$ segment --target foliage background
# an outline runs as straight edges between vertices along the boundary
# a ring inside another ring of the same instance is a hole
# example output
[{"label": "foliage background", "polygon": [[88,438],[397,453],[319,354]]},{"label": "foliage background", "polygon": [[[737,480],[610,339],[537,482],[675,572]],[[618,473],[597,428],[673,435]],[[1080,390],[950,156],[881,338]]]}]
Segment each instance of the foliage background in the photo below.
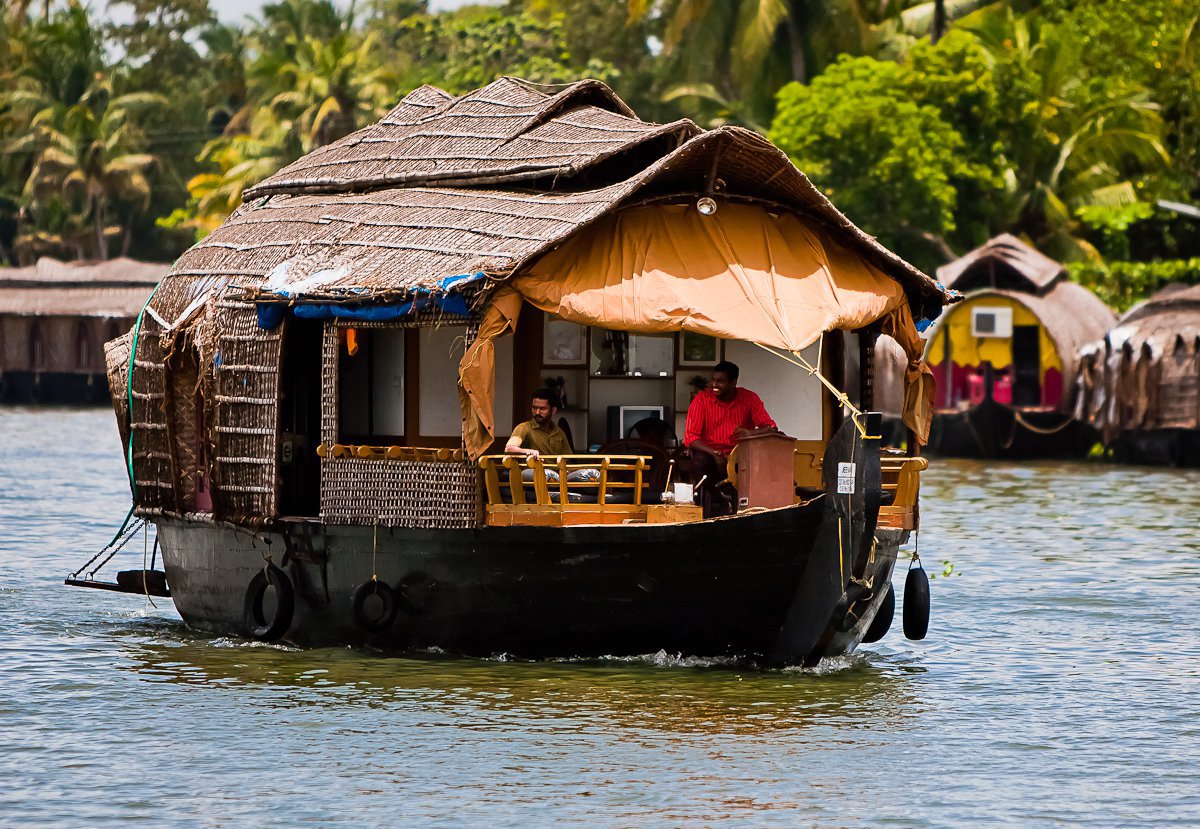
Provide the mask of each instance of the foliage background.
[{"label": "foliage background", "polygon": [[1160,201],[1200,203],[1200,10],[1192,0],[704,0],[516,0],[433,13],[425,0],[360,0],[344,10],[325,0],[286,0],[266,5],[243,25],[221,23],[206,0],[115,0],[107,10],[72,0],[19,0],[5,5],[0,33],[0,264],[28,263],[39,257],[172,259],[236,208],[245,189],[301,155],[373,121],[422,82],[459,94],[506,74],[552,84],[589,76],[607,81],[648,121],[690,117],[706,127],[733,122],[768,134],[855,222],[918,265],[930,270],[1003,231],[1017,234],[1070,265],[1072,274],[1114,305],[1125,306],[1170,280],[1200,280],[1200,220],[1161,206]]}]

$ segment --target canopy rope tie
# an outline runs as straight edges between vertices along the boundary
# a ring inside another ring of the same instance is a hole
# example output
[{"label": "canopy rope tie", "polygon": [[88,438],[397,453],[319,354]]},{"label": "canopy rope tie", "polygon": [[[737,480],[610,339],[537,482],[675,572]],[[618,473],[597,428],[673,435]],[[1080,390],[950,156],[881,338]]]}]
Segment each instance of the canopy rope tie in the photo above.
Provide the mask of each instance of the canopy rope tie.
[{"label": "canopy rope tie", "polygon": [[[818,368],[807,361],[799,351],[792,351],[788,353],[782,353],[768,346],[756,342],[754,344],[771,354],[803,369],[811,376],[815,376],[827,389],[842,406],[850,410],[852,420],[860,436],[864,439],[881,439],[881,436],[872,436],[867,434],[865,425],[859,420],[865,414],[851,402],[847,394],[841,390],[824,376]],[[819,344],[818,353],[820,354],[822,348]]]}]

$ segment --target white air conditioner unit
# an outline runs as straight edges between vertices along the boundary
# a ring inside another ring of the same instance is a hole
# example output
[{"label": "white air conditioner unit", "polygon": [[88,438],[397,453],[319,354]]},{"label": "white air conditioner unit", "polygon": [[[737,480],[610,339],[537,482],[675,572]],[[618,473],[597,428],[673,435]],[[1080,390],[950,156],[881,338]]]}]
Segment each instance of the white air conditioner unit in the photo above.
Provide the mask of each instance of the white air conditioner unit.
[{"label": "white air conditioner unit", "polygon": [[972,309],[972,337],[982,337],[1011,338],[1013,330],[1013,310],[1009,307],[989,307],[985,306]]}]

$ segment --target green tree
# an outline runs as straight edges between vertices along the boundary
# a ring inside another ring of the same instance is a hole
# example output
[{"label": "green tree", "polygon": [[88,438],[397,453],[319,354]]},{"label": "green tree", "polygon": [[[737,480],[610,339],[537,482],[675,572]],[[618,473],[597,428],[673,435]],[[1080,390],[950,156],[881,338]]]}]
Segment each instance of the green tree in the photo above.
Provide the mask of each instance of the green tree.
[{"label": "green tree", "polygon": [[928,265],[944,260],[951,249],[946,237],[953,237],[959,226],[957,217],[969,207],[961,195],[970,194],[980,203],[1000,185],[992,169],[969,158],[964,137],[926,98],[940,97],[948,84],[946,77],[919,71],[909,65],[866,58],[844,58],[806,85],[794,83],[780,91],[778,111],[769,136],[854,221],[912,260]]}]

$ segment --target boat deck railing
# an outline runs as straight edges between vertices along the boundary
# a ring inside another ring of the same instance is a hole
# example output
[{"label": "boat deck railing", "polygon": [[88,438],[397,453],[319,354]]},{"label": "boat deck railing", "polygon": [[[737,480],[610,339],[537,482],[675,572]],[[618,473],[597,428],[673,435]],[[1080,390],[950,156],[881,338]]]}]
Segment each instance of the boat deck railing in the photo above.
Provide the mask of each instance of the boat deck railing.
[{"label": "boat deck railing", "polygon": [[662,505],[645,503],[643,495],[652,457],[637,455],[566,455],[530,457],[508,454],[482,456],[478,462],[483,475],[488,523],[494,525],[562,525],[604,523],[657,523],[701,520],[701,509],[690,505]]},{"label": "boat deck railing", "polygon": [[356,458],[380,460],[395,460],[419,462],[463,462],[466,458],[466,454],[462,449],[419,447],[392,445],[387,446],[377,445],[335,444],[330,445],[320,444],[316,450],[317,455],[323,459],[332,458]]}]

